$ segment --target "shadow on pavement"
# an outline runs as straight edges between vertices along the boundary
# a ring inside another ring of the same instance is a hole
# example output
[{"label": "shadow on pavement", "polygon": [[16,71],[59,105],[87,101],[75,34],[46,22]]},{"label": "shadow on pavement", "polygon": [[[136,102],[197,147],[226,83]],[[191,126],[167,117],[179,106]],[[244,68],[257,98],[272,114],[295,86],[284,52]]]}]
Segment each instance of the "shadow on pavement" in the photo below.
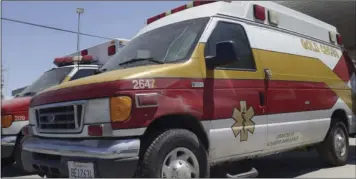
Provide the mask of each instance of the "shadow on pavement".
[{"label": "shadow on pavement", "polygon": [[[259,173],[258,177],[265,178],[290,178],[297,177],[301,175],[316,171],[325,168],[329,168],[326,164],[322,162],[315,150],[309,151],[311,152],[294,151],[275,155],[253,160],[251,161],[253,166],[257,169]],[[236,162],[227,164],[211,168],[211,178],[226,178],[226,171],[231,171],[231,174],[235,174],[238,168],[244,167],[241,162]],[[31,173],[20,172],[15,163],[14,165],[2,168],[2,172],[1,177],[18,177],[30,175],[35,175]],[[348,165],[356,165],[356,153],[355,155],[356,147],[354,146],[350,146],[349,151],[349,156]]]},{"label": "shadow on pavement", "polygon": [[[308,152],[298,151],[294,151],[273,155],[258,159],[251,160],[252,166],[256,168],[259,173],[258,178],[292,178],[296,177],[312,172],[330,167],[321,160],[317,154],[316,150],[312,150]],[[226,177],[226,171],[235,172],[242,165],[238,161],[233,163],[227,164],[221,166],[213,167],[211,170],[211,178],[219,178]],[[348,165],[356,165],[356,153],[355,155],[356,147],[351,145],[349,148],[349,154]]]},{"label": "shadow on pavement", "polygon": [[16,164],[15,162],[13,165],[9,166],[7,166],[1,169],[1,178],[4,177],[19,177],[29,175],[34,175],[33,173],[25,172],[26,171],[21,171]]}]

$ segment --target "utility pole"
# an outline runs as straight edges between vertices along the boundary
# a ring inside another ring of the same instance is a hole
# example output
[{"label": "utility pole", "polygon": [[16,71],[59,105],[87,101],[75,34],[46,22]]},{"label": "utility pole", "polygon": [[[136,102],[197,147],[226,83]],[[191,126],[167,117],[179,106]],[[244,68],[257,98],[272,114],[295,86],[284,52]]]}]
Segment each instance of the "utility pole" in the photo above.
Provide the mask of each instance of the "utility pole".
[{"label": "utility pole", "polygon": [[1,98],[3,101],[4,95],[3,96],[3,91],[4,87],[3,89],[4,85],[4,73],[2,73],[6,70],[3,68],[1,68]]}]

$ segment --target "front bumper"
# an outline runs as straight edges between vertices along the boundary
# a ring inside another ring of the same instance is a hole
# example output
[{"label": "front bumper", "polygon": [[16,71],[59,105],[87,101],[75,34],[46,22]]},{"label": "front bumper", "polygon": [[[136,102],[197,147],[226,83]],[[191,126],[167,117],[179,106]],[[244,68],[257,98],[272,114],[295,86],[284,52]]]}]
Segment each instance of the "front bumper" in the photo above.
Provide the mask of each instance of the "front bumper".
[{"label": "front bumper", "polygon": [[2,160],[4,158],[8,158],[12,156],[13,151],[15,147],[16,139],[17,141],[17,136],[2,136],[1,139],[1,156]]},{"label": "front bumper", "polygon": [[23,145],[22,158],[24,169],[30,172],[36,172],[44,174],[50,174],[62,177],[69,177],[68,161],[87,163],[93,163],[94,167],[94,173],[95,177],[106,178],[120,178],[122,177],[129,178],[133,177],[137,166],[140,147],[140,139],[112,140],[107,139],[69,140],[43,139],[40,138],[32,137],[24,141]]}]

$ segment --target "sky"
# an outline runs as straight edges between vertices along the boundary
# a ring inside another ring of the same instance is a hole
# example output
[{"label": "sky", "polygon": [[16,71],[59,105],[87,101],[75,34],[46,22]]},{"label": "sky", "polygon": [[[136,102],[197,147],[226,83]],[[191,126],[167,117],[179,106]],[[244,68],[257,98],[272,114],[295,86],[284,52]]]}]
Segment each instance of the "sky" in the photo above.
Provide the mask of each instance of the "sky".
[{"label": "sky", "polygon": [[[44,1],[35,1],[31,2],[19,1],[2,1],[1,17],[17,20],[60,28],[75,31],[77,31],[77,22],[78,16],[76,12],[76,8],[84,8],[84,14],[82,14],[80,24],[81,32],[111,38],[122,38],[131,39],[139,30],[145,26],[145,23],[148,18],[190,2],[186,1],[108,1],[104,2],[96,1],[58,1],[54,2]],[[54,58],[70,54],[76,51],[77,39],[76,34],[58,31],[2,20],[2,36],[1,40],[2,56],[1,56],[3,72],[4,85],[3,94],[8,97],[12,95],[10,91],[29,85],[42,75],[42,73],[54,67],[53,62]],[[80,49],[82,49],[102,43],[108,40],[81,35],[80,38]]]}]

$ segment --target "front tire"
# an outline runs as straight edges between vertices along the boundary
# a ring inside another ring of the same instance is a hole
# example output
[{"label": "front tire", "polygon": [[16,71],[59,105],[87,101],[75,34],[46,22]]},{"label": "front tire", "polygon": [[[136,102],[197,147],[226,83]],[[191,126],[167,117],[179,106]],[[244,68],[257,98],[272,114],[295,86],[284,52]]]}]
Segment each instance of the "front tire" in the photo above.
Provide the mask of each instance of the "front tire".
[{"label": "front tire", "polygon": [[16,164],[17,170],[18,168],[20,172],[25,172],[22,161],[21,156],[22,148],[22,144],[26,137],[25,137],[22,135],[20,135],[15,146],[14,152],[13,154]]},{"label": "front tire", "polygon": [[196,135],[188,130],[182,129],[170,129],[157,136],[144,152],[140,159],[140,162],[137,173],[137,177],[150,178],[170,178],[174,177],[179,178],[198,178],[209,177],[210,168],[208,162],[207,151]]},{"label": "front tire", "polygon": [[348,157],[349,142],[348,138],[347,129],[343,122],[338,121],[332,125],[330,130],[323,142],[317,147],[317,150],[320,157],[327,163],[333,166],[341,166],[346,164]]}]

